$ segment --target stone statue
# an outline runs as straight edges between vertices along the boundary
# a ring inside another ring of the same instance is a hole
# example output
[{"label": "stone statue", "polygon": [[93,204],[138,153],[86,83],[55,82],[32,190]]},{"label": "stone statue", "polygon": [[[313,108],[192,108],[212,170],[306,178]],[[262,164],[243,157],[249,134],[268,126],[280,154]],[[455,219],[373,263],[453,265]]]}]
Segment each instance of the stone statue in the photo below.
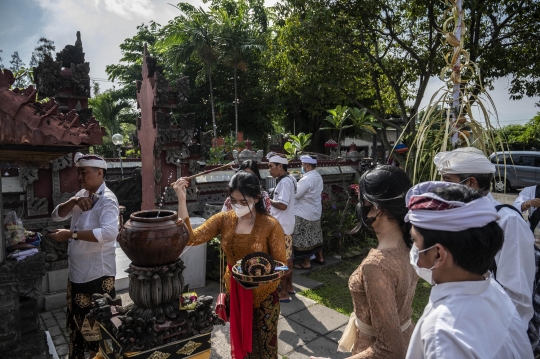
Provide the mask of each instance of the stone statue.
[{"label": "stone statue", "polygon": [[64,49],[56,54],[56,61],[61,63],[64,68],[70,68],[72,63],[76,65],[84,63],[84,56],[82,44],[80,31],[76,32],[77,39],[74,45],[66,45]]},{"label": "stone statue", "polygon": [[88,61],[80,64],[76,64],[72,63],[71,66],[72,84],[73,94],[86,97],[90,98],[90,76],[89,78],[90,67]]},{"label": "stone statue", "polygon": [[53,60],[53,59],[49,54],[45,54],[43,62],[40,62],[38,66],[34,68],[34,76],[37,90],[40,96],[47,97],[51,97],[55,95],[61,88],[62,83],[61,76],[61,63]]}]

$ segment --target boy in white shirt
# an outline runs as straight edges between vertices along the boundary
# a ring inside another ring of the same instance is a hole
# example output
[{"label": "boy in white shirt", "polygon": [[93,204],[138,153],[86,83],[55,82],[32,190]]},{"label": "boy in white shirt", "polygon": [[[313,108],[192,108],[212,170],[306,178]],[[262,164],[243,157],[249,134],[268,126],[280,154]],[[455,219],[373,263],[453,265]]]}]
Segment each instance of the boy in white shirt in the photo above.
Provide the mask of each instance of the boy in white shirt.
[{"label": "boy in white shirt", "polygon": [[463,358],[526,359],[533,358],[532,349],[521,319],[514,305],[502,287],[487,272],[504,241],[504,233],[497,223],[499,216],[489,199],[483,196],[482,192],[457,184],[441,182],[426,182],[414,186],[408,193],[406,199],[409,212],[405,220],[412,223],[411,234],[414,242],[411,252],[411,263],[421,277],[433,285],[429,301],[412,335],[406,358],[440,358]]}]

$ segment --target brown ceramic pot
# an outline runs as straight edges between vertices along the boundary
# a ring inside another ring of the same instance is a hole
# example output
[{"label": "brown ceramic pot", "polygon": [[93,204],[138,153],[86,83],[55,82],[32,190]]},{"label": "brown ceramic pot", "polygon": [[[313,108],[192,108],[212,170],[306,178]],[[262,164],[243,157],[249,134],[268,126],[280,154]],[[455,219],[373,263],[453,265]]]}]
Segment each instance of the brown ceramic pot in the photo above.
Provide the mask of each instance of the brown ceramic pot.
[{"label": "brown ceramic pot", "polygon": [[158,266],[174,262],[180,255],[189,241],[189,233],[187,228],[183,221],[177,217],[177,212],[168,210],[147,210],[133,213],[123,227],[120,232],[117,239],[122,249],[130,260],[136,265],[146,267]]}]

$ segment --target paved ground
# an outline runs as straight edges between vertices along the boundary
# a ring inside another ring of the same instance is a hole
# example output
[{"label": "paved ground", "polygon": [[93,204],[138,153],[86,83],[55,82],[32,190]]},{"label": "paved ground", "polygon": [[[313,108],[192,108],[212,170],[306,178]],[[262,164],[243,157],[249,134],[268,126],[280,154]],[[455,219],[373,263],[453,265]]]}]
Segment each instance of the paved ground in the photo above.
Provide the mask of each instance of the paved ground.
[{"label": "paved ground", "polygon": [[[297,295],[292,297],[292,302],[281,304],[281,313],[278,326],[279,354],[288,359],[306,359],[314,355],[335,359],[346,358],[346,354],[337,352],[337,343],[348,320],[346,316],[302,296]],[[44,329],[49,331],[59,359],[67,358],[69,338],[65,328],[65,316],[66,306],[64,308],[41,313],[41,324]],[[229,335],[229,328],[228,323],[226,326],[216,327],[213,332],[213,348],[212,359],[221,359],[230,358]],[[316,287],[322,284],[302,276],[311,271],[295,269],[294,284],[297,291]],[[211,295],[216,299],[219,292],[219,284],[213,281],[207,281],[206,286],[195,290],[200,294]],[[494,198],[502,203],[512,204],[520,192],[515,190],[505,194],[493,193]],[[326,257],[327,266],[336,263],[340,259]],[[129,296],[125,292],[120,294],[125,305],[130,301]],[[313,271],[324,267],[312,263]]]},{"label": "paved ground", "polygon": [[[291,303],[281,303],[281,313],[278,325],[278,352],[285,359],[306,359],[313,355],[328,357],[335,359],[345,358],[350,355],[337,352],[337,343],[348,320],[348,317],[300,295],[293,295]],[[65,315],[66,307],[52,311],[40,313],[42,328],[49,331],[59,359],[67,358],[69,338],[65,329]],[[229,325],[217,326],[212,333],[212,343],[213,351],[211,359],[230,359],[229,330]],[[309,288],[314,288],[322,284],[301,275],[310,272],[305,270],[295,270],[294,282],[295,290],[299,291]],[[216,299],[219,292],[219,283],[208,280],[205,287],[196,289],[199,294],[212,295]],[[327,257],[325,266],[313,265],[313,270],[317,270],[341,261],[337,258]],[[122,297],[124,305],[130,302],[128,293],[119,293]]]}]

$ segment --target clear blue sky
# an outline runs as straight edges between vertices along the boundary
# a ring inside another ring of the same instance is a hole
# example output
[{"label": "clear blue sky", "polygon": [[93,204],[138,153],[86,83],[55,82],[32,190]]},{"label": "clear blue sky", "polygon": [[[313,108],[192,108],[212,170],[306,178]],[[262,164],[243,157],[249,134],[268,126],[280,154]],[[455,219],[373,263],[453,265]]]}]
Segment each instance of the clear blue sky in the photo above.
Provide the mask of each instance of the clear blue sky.
[{"label": "clear blue sky", "polygon": [[[2,62],[5,67],[10,67],[11,53],[18,51],[24,63],[28,65],[32,51],[36,45],[38,39],[43,36],[54,41],[58,51],[67,44],[74,44],[76,31],[81,31],[83,45],[86,55],[86,61],[90,62],[91,71],[90,75],[93,80],[99,81],[102,89],[110,88],[114,83],[108,82],[104,66],[119,62],[120,54],[119,45],[127,38],[132,37],[136,32],[136,26],[154,20],[162,25],[178,14],[178,10],[167,4],[180,1],[162,0],[2,0],[0,14],[0,45]],[[509,79],[501,79],[495,83],[495,89],[489,93],[496,104],[500,122],[503,126],[512,123],[525,123],[534,116],[540,109],[534,106],[535,102],[540,102],[540,98],[526,99],[515,101],[509,100],[507,89],[509,85]],[[432,79],[421,106],[427,105],[434,91],[443,85],[438,79]],[[188,0],[195,6],[203,5],[201,0]],[[267,5],[273,4],[276,0],[267,0]]]}]

